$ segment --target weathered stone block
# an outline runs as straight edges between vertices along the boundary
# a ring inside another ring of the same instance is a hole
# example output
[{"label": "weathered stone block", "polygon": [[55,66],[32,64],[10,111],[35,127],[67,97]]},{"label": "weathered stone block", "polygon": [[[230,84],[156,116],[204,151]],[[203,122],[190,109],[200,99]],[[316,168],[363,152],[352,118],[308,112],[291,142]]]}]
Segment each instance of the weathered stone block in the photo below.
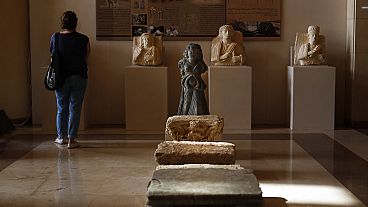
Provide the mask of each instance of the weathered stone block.
[{"label": "weathered stone block", "polygon": [[262,193],[257,179],[251,170],[245,169],[238,165],[167,165],[165,166],[158,166],[153,174],[153,177],[148,186],[147,197],[148,198],[147,205],[152,207],[185,206],[261,206],[262,200]]},{"label": "weathered stone block", "polygon": [[155,152],[155,158],[157,163],[162,165],[166,165],[173,164],[171,165],[186,164],[235,164],[235,145],[231,143],[221,142],[204,142],[182,141],[164,141],[158,145],[158,147]]},{"label": "weathered stone block", "polygon": [[189,115],[183,116],[173,116],[168,118],[166,124],[165,136],[166,140],[189,141],[210,141],[221,140],[221,137],[224,125],[224,119],[218,116],[214,115],[203,115],[199,116]]}]

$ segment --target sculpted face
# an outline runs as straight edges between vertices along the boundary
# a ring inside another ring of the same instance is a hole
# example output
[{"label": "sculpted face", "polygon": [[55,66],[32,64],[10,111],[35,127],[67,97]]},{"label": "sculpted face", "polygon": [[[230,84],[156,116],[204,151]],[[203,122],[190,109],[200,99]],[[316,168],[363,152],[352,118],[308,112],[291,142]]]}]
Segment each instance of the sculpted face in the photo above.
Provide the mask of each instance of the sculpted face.
[{"label": "sculpted face", "polygon": [[220,35],[221,35],[223,39],[227,40],[231,40],[232,36],[233,36],[233,32],[232,30],[228,28],[225,28],[220,31]]},{"label": "sculpted face", "polygon": [[195,63],[200,57],[201,53],[200,52],[202,51],[192,48],[188,50],[187,53],[188,61],[192,63]]},{"label": "sculpted face", "polygon": [[317,42],[317,38],[319,34],[318,35],[319,31],[318,30],[320,29],[312,26],[311,25],[308,29],[308,42],[313,45],[315,45]]},{"label": "sculpted face", "polygon": [[145,35],[141,37],[142,44],[144,48],[147,48],[153,46],[153,40],[150,36],[146,35]]},{"label": "sculpted face", "polygon": [[195,61],[195,57],[193,49],[191,49],[187,51],[188,59],[189,62],[193,63]]}]

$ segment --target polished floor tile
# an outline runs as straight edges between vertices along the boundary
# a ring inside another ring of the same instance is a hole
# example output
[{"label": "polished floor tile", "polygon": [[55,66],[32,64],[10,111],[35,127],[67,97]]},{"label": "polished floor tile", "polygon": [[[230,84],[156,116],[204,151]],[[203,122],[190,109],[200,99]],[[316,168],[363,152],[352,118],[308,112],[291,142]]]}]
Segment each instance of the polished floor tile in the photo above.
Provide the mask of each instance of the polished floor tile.
[{"label": "polished floor tile", "polygon": [[0,134],[0,157],[1,155],[0,164],[0,170],[4,169],[6,167],[10,164],[12,163],[37,146],[42,142],[48,139],[50,139],[50,136],[40,135],[35,136],[31,135],[24,135],[10,136],[6,135],[1,136]]},{"label": "polished floor tile", "polygon": [[307,139],[299,135],[296,135],[293,137],[299,145],[303,146],[305,150],[320,163],[330,173],[340,182],[347,188],[352,192],[361,200],[367,204],[368,202],[368,162],[359,156],[355,153],[346,148],[341,144],[329,138],[328,136],[319,134],[312,134],[314,135],[309,135]]},{"label": "polished floor tile", "polygon": [[[0,206],[109,206],[140,207],[145,206],[146,199],[145,195],[148,183],[156,166],[153,155],[158,143],[162,141],[162,135],[123,135],[82,135],[80,142],[83,147],[71,150],[57,147],[52,141],[52,137],[44,135],[28,135],[22,134],[9,138],[0,145],[0,162],[2,167],[0,173]],[[295,134],[277,131],[274,133],[253,131],[249,134],[241,135],[227,135],[223,138],[236,144],[237,164],[253,169],[258,179],[265,198],[263,207],[308,207],[363,207],[367,205],[367,188],[368,174],[367,161],[354,151],[362,148],[354,142],[354,138],[362,139],[366,135],[358,134],[353,130],[348,130],[324,134],[302,133]]]}]

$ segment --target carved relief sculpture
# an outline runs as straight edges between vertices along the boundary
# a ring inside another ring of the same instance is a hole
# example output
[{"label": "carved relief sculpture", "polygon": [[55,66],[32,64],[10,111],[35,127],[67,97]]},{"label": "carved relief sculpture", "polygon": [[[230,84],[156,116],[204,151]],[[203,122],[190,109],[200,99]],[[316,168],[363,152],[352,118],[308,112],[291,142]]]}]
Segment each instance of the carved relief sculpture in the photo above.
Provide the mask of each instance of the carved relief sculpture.
[{"label": "carved relief sculpture", "polygon": [[183,54],[183,58],[178,62],[178,66],[181,74],[181,84],[182,88],[179,106],[177,115],[208,115],[209,111],[205,97],[205,92],[206,86],[205,82],[201,79],[201,74],[208,70],[207,66],[203,60],[203,56],[202,51],[200,45],[196,44],[190,43],[185,50]]},{"label": "carved relief sculpture", "polygon": [[209,141],[211,142],[221,140],[221,136],[223,131],[224,123],[224,119],[216,115],[202,115],[198,116],[194,115],[187,115],[185,116],[173,116],[168,118],[166,124],[165,132],[165,136],[166,140],[187,141],[201,141],[199,142]]},{"label": "carved relief sculpture", "polygon": [[141,36],[137,37],[133,37],[133,55],[132,64],[146,66],[157,66],[162,64],[163,48],[163,46],[161,36],[153,36],[152,34],[148,33],[143,33]]},{"label": "carved relief sculpture", "polygon": [[297,33],[295,42],[294,51],[294,65],[300,65],[304,66],[311,65],[322,65],[327,64],[326,58],[325,41],[325,37],[319,34],[320,30],[318,26],[313,25],[308,27],[308,33]]},{"label": "carved relief sculpture", "polygon": [[222,66],[226,66],[245,65],[245,51],[243,45],[243,36],[241,32],[235,31],[231,25],[224,25],[219,28],[219,35],[212,40],[211,53],[211,64],[216,66],[220,65]]}]

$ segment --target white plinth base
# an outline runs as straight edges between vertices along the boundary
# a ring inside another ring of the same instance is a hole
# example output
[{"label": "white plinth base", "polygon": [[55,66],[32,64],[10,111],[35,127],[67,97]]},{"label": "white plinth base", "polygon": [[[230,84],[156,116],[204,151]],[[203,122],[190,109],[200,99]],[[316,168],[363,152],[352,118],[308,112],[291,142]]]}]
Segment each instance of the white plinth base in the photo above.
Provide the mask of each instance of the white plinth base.
[{"label": "white plinth base", "polygon": [[294,130],[329,130],[334,129],[335,96],[335,74],[336,68],[328,66],[288,66],[288,85],[290,101],[290,128]]},{"label": "white plinth base", "polygon": [[168,116],[167,79],[167,67],[159,66],[155,67],[149,66],[139,66],[131,65],[126,68],[125,73],[125,103],[126,125],[126,130],[145,130],[160,131],[164,132],[165,128],[166,120]]},{"label": "white plinth base", "polygon": [[214,115],[218,115],[224,118],[224,128],[225,132],[237,130],[247,130],[251,129],[251,96],[252,68],[248,66],[210,66],[209,69],[209,106],[210,114]]}]

